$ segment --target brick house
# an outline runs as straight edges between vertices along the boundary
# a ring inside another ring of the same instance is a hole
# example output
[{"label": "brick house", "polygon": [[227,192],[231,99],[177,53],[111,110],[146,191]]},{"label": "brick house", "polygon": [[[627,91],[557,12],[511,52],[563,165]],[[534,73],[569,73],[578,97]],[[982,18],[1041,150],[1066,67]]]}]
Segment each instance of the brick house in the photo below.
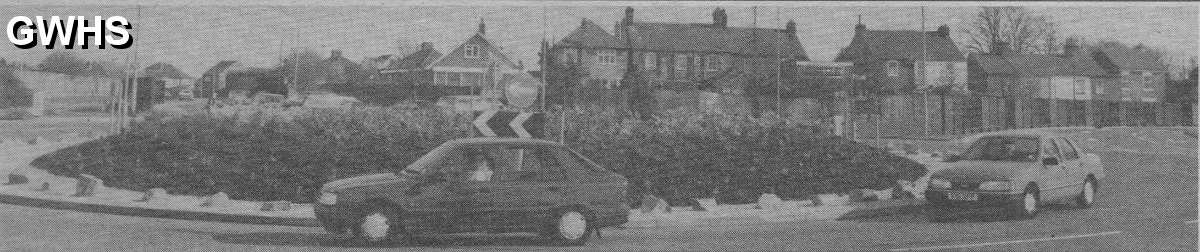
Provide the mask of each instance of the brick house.
[{"label": "brick house", "polygon": [[968,57],[969,85],[973,92],[980,95],[982,124],[985,129],[997,129],[1060,126],[1100,125],[1113,122],[1113,118],[1106,113],[1098,113],[1103,105],[1094,101],[1107,94],[1104,87],[1112,82],[1113,78],[1096,64],[1074,41],[1068,41],[1060,55],[1009,53],[1002,42],[991,54],[972,54]]},{"label": "brick house", "polygon": [[1103,100],[1109,101],[1108,106],[1115,105],[1121,125],[1131,126],[1140,125],[1153,125],[1161,121],[1166,121],[1164,113],[1158,107],[1162,100],[1168,73],[1167,67],[1152,53],[1137,47],[1131,48],[1120,46],[1101,46],[1092,52],[1093,59],[1108,73],[1116,77],[1116,81],[1103,87],[1106,95],[1099,97]]},{"label": "brick house", "polygon": [[[852,72],[864,76],[865,80],[855,84],[859,90],[864,90],[881,106],[883,134],[891,136],[908,136],[928,133],[933,134],[976,127],[972,122],[978,122],[971,113],[978,102],[944,93],[957,93],[966,90],[967,66],[965,58],[949,35],[949,26],[943,25],[934,31],[898,30],[869,30],[861,22],[855,26],[855,32],[850,44],[841,50],[834,62],[853,62]],[[921,62],[925,62],[923,69]]]},{"label": "brick house", "polygon": [[[736,103],[747,98],[745,92],[751,79],[773,83],[779,66],[791,62],[809,60],[796,35],[795,22],[789,22],[783,29],[740,27],[730,27],[724,10],[720,8],[713,10],[711,23],[675,23],[639,21],[635,17],[633,8],[626,8],[624,18],[615,25],[611,34],[589,20],[583,18],[578,28],[552,46],[549,53],[555,61],[582,65],[590,75],[583,82],[585,89],[600,90],[617,90],[629,64],[633,64],[652,86],[657,87],[660,105],[675,100],[683,101],[681,106],[713,105],[720,102]],[[672,95],[682,95],[681,99],[662,99]],[[633,58],[629,61],[630,50]]]}]

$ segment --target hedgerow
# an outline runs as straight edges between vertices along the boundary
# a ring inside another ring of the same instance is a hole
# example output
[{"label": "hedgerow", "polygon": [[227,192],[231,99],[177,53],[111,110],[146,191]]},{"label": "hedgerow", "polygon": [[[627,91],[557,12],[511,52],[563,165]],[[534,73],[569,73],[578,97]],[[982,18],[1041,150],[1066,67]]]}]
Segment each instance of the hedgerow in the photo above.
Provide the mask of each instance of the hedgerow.
[{"label": "hedgerow", "polygon": [[[171,193],[201,195],[222,191],[237,199],[312,202],[321,184],[335,179],[398,170],[446,140],[471,136],[470,118],[430,108],[395,106],[324,109],[242,109],[235,113],[201,113],[169,116],[153,115],[135,124],[129,131],[50,153],[33,161],[32,165],[58,175],[92,174],[104,180],[107,186],[136,190],[165,187]],[[926,173],[924,166],[881,150],[828,134],[827,130],[768,115],[758,119],[747,116],[671,110],[648,120],[639,120],[612,110],[590,108],[551,111],[547,116],[547,139],[565,141],[568,145],[602,165],[628,177],[631,183],[630,198],[649,192],[674,202],[693,197],[717,197],[721,202],[738,203],[755,200],[760,193],[773,192],[785,198],[796,198],[816,193],[843,192],[858,188],[891,188],[897,179],[912,180]],[[565,124],[566,135],[558,134]]]}]

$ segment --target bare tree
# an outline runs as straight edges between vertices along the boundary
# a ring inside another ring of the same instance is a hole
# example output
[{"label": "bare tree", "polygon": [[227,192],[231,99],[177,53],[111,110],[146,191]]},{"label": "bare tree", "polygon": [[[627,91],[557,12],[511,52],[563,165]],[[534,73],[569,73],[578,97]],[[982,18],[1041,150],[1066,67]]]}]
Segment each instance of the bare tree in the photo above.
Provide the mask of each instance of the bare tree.
[{"label": "bare tree", "polygon": [[321,64],[322,58],[320,53],[308,48],[302,48],[285,55],[275,67],[275,71],[283,73],[283,77],[289,85],[294,85],[298,91],[309,91],[317,88],[325,74],[325,69]]},{"label": "bare tree", "polygon": [[960,31],[970,35],[966,47],[969,51],[980,53],[994,53],[994,45],[998,42],[1006,43],[1010,53],[1053,53],[1057,47],[1055,24],[1046,16],[1036,14],[1022,7],[982,7],[973,21]]}]

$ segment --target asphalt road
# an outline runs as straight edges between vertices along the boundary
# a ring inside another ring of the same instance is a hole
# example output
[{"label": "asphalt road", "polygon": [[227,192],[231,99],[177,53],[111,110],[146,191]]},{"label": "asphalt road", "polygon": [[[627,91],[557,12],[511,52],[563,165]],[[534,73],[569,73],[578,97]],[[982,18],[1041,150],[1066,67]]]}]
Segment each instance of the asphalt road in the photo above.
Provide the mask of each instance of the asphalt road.
[{"label": "asphalt road", "polygon": [[52,210],[0,204],[0,251],[301,251],[484,250],[659,250],[670,251],[823,250],[890,251],[954,250],[979,251],[1011,250],[1022,251],[1150,251],[1173,250],[1195,251],[1197,247],[1197,165],[1195,141],[1182,147],[1163,148],[1153,144],[1134,145],[1121,151],[1097,152],[1104,160],[1109,177],[1101,182],[1096,205],[1089,209],[1073,209],[1068,206],[1052,207],[1032,220],[1011,220],[984,213],[971,213],[950,223],[931,223],[915,212],[851,221],[804,221],[771,223],[749,226],[732,226],[608,229],[602,239],[593,239],[586,247],[546,247],[538,237],[517,235],[453,235],[420,238],[416,244],[388,244],[373,246],[346,242],[317,228],[287,227],[158,219]]}]

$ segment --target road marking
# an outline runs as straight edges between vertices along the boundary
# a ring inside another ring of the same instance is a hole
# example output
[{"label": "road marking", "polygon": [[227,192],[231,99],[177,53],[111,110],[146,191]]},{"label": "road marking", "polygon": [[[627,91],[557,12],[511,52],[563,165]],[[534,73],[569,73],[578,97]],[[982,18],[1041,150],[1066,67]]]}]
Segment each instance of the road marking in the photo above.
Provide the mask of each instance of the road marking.
[{"label": "road marking", "polygon": [[1111,235],[1123,233],[1121,231],[1112,231],[1108,232],[1089,234],[1066,236],[1053,237],[1033,239],[996,242],[970,244],[950,245],[925,247],[893,249],[889,250],[894,252],[905,251],[925,251],[938,250],[953,249],[977,247],[1000,245],[1017,243],[1032,242],[1048,241],[1070,239],[1091,237]]},{"label": "road marking", "polygon": [[1199,221],[1197,220],[1191,220],[1193,221],[1188,221],[1185,223],[1191,224],[1195,224]]}]

